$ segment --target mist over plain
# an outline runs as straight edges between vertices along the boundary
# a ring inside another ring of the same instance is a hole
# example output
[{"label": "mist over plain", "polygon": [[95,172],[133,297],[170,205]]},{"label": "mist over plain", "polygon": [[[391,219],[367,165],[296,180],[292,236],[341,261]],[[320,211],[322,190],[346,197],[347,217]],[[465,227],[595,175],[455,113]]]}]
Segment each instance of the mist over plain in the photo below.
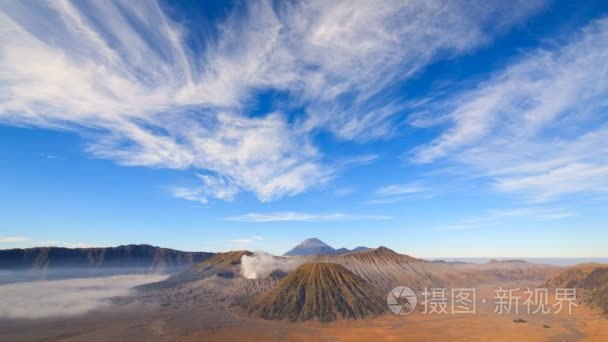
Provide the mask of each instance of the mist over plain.
[{"label": "mist over plain", "polygon": [[118,275],[106,277],[69,279],[63,280],[44,280],[0,285],[0,319],[33,319],[53,317],[81,315],[94,310],[106,308],[111,305],[109,298],[115,297],[126,296],[133,292],[132,288],[142,284],[164,280],[168,275],[151,274],[147,275],[139,274],[135,275]]}]

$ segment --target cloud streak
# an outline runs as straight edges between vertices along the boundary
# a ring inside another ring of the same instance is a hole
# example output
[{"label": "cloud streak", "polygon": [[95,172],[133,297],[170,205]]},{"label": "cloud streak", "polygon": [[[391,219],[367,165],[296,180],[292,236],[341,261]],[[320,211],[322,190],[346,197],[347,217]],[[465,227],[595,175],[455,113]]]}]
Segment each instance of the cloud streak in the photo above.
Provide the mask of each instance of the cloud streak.
[{"label": "cloud streak", "polygon": [[389,216],[375,215],[357,215],[340,213],[322,214],[316,214],[296,212],[278,212],[276,213],[250,213],[226,218],[225,220],[243,222],[306,222],[329,221],[361,220],[387,220],[393,218]]},{"label": "cloud streak", "polygon": [[413,161],[424,163],[445,159],[469,166],[473,172],[480,172],[492,179],[496,189],[506,192],[520,194],[534,202],[554,200],[567,195],[605,193],[608,189],[608,149],[603,141],[608,140],[608,127],[605,119],[608,108],[608,72],[605,61],[608,50],[608,18],[595,21],[564,43],[551,49],[542,49],[527,55],[493,76],[474,90],[462,93],[433,109],[438,117],[447,117],[448,127],[438,138],[414,151]]},{"label": "cloud streak", "polygon": [[26,242],[33,240],[29,237],[19,236],[0,236],[0,244],[10,244]]},{"label": "cloud streak", "polygon": [[559,208],[541,207],[524,207],[520,208],[515,208],[495,210],[489,210],[485,215],[461,220],[455,223],[432,228],[435,230],[459,230],[478,229],[490,227],[501,223],[507,220],[521,218],[544,221],[551,220],[560,220],[570,218],[576,216],[576,214],[570,211]]},{"label": "cloud streak", "polygon": [[20,236],[0,236],[0,244],[9,245],[4,247],[17,248],[47,247],[56,247],[77,248],[100,247],[104,247],[103,245],[97,244],[93,244],[86,242],[79,241],[75,242],[71,242],[52,240],[36,240],[30,237]]},{"label": "cloud streak", "polygon": [[380,188],[376,190],[376,195],[381,196],[392,196],[410,194],[419,193],[428,191],[428,189],[422,186],[414,184],[400,184],[398,185],[391,185]]},{"label": "cloud streak", "polygon": [[373,198],[364,202],[366,204],[379,205],[396,203],[411,198],[415,195],[423,195],[428,198],[432,195],[431,189],[417,183],[408,183],[404,184],[397,184],[389,185],[378,188],[375,192],[375,198]]},{"label": "cloud streak", "polygon": [[[251,191],[262,201],[299,194],[330,180],[332,166],[311,139],[316,131],[325,130],[342,139],[362,141],[385,137],[395,130],[395,114],[403,110],[400,100],[388,91],[397,83],[408,79],[438,58],[466,53],[489,41],[496,34],[539,10],[544,2],[527,1],[489,6],[481,3],[429,1],[386,1],[382,3],[339,1],[284,2],[275,6],[269,1],[250,1],[222,22],[213,23],[216,34],[205,39],[200,50],[186,43],[193,33],[167,15],[166,8],[154,2],[108,1],[87,3],[60,1],[44,3],[4,2],[0,5],[0,123],[74,131],[86,137],[90,154],[129,166],[146,166],[201,171],[201,187],[175,189],[175,197],[206,203],[212,198],[231,200],[241,191]],[[279,109],[253,116],[250,112],[256,96],[265,91],[276,91],[288,94],[291,105],[302,108],[303,114],[292,120]]]},{"label": "cloud streak", "polygon": [[229,242],[239,244],[250,244],[258,241],[262,241],[264,239],[260,236],[253,236],[245,238],[241,238],[233,239],[229,240]]}]

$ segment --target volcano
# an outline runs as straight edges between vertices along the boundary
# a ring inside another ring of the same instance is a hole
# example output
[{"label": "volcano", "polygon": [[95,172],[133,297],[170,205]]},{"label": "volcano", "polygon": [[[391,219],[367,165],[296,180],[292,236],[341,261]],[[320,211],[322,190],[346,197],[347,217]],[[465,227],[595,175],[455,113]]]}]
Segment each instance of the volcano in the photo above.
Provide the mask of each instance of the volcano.
[{"label": "volcano", "polygon": [[240,272],[240,268],[241,260],[244,255],[251,255],[254,253],[247,251],[232,251],[230,252],[219,253],[208,259],[198,263],[186,270],[175,274],[163,281],[157,283],[147,284],[139,287],[143,289],[148,288],[165,288],[190,282],[201,280],[215,276],[230,279],[237,277]]},{"label": "volcano", "polygon": [[323,321],[332,321],[338,319],[360,319],[368,316],[379,315],[386,311],[386,300],[379,295],[377,290],[361,278],[341,265],[330,263],[307,263],[300,266],[277,284],[274,288],[258,296],[249,306],[249,314],[268,319],[288,319],[292,321],[318,320]]},{"label": "volcano", "polygon": [[316,238],[310,238],[305,240],[299,244],[289,251],[284,254],[284,256],[301,256],[324,255],[332,255],[336,253],[335,249],[322,241]]},{"label": "volcano", "polygon": [[338,249],[334,248],[317,238],[310,238],[305,240],[284,254],[282,256],[306,256],[329,255],[342,255],[352,253],[356,253],[371,250],[369,247],[359,246],[351,250],[343,247]]}]

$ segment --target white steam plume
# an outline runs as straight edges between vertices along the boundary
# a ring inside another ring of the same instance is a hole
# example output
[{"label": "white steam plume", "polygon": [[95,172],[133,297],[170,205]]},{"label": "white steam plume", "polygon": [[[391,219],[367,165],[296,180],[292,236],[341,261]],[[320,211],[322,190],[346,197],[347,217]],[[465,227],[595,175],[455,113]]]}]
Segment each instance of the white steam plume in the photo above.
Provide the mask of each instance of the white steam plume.
[{"label": "white steam plume", "polygon": [[279,270],[286,272],[290,272],[305,261],[301,258],[285,257],[279,257],[263,252],[256,252],[251,256],[243,255],[241,262],[241,273],[245,278],[250,279],[263,278],[269,276],[272,271]]}]

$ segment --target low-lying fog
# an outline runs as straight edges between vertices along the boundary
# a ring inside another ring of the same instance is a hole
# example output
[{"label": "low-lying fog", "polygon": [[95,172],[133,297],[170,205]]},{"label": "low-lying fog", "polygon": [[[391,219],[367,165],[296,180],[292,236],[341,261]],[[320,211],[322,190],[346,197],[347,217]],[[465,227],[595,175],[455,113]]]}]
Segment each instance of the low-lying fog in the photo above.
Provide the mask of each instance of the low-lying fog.
[{"label": "low-lying fog", "polygon": [[46,281],[37,281],[0,285],[0,319],[41,318],[56,316],[67,316],[83,314],[92,310],[106,307],[110,305],[109,298],[130,295],[133,287],[147,283],[159,281],[166,279],[167,275],[150,274],[152,275],[121,275],[104,277]]},{"label": "low-lying fog", "polygon": [[63,268],[33,269],[17,269],[13,270],[0,269],[0,285],[21,282],[28,282],[40,280],[57,280],[81,278],[90,278],[105,277],[117,275],[152,274],[171,274],[181,271],[184,267],[167,267],[162,269],[162,272],[146,267],[91,267],[87,268],[71,267]]}]

